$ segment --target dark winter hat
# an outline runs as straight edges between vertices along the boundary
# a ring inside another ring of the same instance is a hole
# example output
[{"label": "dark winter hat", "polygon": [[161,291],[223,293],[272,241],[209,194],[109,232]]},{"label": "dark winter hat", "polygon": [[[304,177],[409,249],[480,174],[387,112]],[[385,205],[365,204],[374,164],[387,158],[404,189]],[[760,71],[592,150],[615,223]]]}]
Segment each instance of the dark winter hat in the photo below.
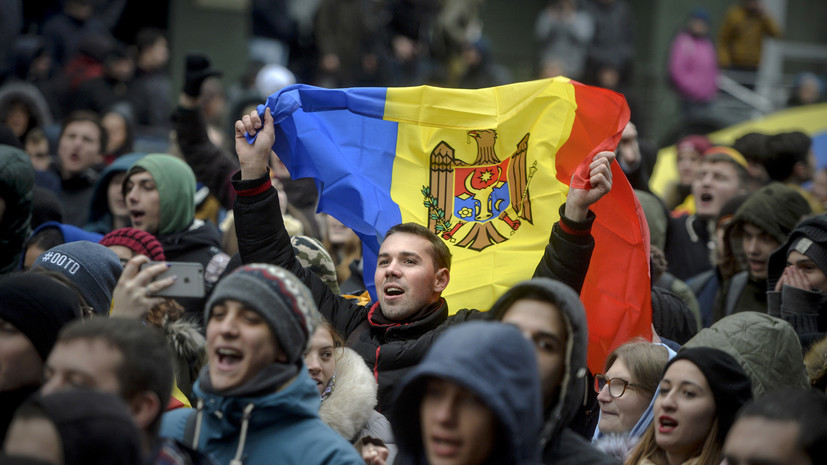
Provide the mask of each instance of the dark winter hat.
[{"label": "dark winter hat", "polygon": [[32,406],[40,407],[46,416],[54,423],[63,444],[63,464],[68,465],[106,465],[110,464],[131,465],[141,465],[141,435],[126,403],[115,395],[87,389],[70,389],[43,396],[38,394],[27,403]]},{"label": "dark winter hat", "polygon": [[732,219],[734,215],[743,203],[749,198],[749,194],[739,194],[726,202],[722,207],[716,220],[716,227],[722,227],[724,223]]},{"label": "dark winter hat", "polygon": [[64,275],[75,284],[83,297],[98,315],[108,315],[112,298],[112,293],[123,269],[118,256],[114,252],[102,245],[84,240],[62,244],[46,251],[37,258],[32,267],[32,271],[39,268],[55,271]]},{"label": "dark winter hat", "polygon": [[40,356],[45,361],[54,345],[59,331],[68,322],[81,317],[79,300],[71,289],[49,277],[35,273],[11,274],[0,278],[0,318],[12,324],[30,340]]},{"label": "dark winter hat", "polygon": [[686,360],[694,364],[704,375],[712,391],[716,406],[716,413],[719,425],[718,440],[723,443],[739,409],[752,398],[751,380],[735,359],[729,354],[721,350],[707,347],[696,347],[683,349],[667,363],[664,373],[678,360]]},{"label": "dark winter hat", "polygon": [[165,261],[166,259],[162,246],[152,234],[130,227],[126,227],[117,229],[105,235],[99,242],[102,245],[107,246],[118,245],[123,246],[131,250],[136,254],[144,255],[155,261]]},{"label": "dark winter hat", "polygon": [[291,243],[297,259],[304,268],[308,268],[317,276],[336,294],[340,294],[336,270],[333,260],[327,250],[317,239],[307,236],[291,236]]},{"label": "dark winter hat", "polygon": [[705,8],[701,7],[695,7],[690,13],[689,17],[692,18],[699,19],[707,23],[710,23],[710,14]]},{"label": "dark winter hat", "polygon": [[289,363],[295,363],[301,359],[316,328],[320,317],[315,302],[306,286],[291,273],[284,269],[273,265],[259,264],[249,264],[236,270],[218,282],[205,308],[204,321],[208,322],[214,306],[222,301],[230,299],[240,302],[263,317],[270,327],[277,341],[287,356]]},{"label": "dark winter hat", "polygon": [[[787,264],[787,259],[791,250],[796,250],[812,259],[823,271],[827,272],[827,261],[825,251],[827,247],[827,214],[818,214],[800,222],[789,235],[787,241],[770,255],[768,266],[768,289],[773,291]],[[802,238],[809,239],[812,243],[805,241],[800,244],[795,244]],[[792,249],[793,245],[797,245],[796,249]]]},{"label": "dark winter hat", "polygon": [[790,252],[794,250],[810,258],[822,271],[827,270],[827,250],[821,245],[806,237],[798,237],[791,245],[787,252],[788,257]]},{"label": "dark winter hat", "polygon": [[778,182],[772,182],[753,193],[738,209],[733,218],[733,226],[736,233],[742,231],[743,223],[751,223],[770,235],[780,244],[785,242],[789,234],[795,227],[802,217],[810,213],[811,209],[806,199],[796,191]]}]

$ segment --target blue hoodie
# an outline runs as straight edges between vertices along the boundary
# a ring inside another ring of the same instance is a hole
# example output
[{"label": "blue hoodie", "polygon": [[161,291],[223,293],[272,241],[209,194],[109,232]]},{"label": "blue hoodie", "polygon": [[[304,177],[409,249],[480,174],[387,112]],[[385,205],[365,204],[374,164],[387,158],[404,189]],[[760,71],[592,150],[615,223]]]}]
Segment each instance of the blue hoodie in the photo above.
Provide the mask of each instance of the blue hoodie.
[{"label": "blue hoodie", "polygon": [[498,431],[506,437],[497,441],[497,447],[485,464],[539,464],[540,456],[539,438],[542,425],[542,402],[538,371],[533,348],[516,327],[496,322],[472,321],[452,327],[437,339],[422,361],[405,376],[395,392],[394,413],[392,424],[399,449],[399,460],[406,464],[427,464],[421,437],[419,409],[425,380],[431,376],[456,383],[472,391],[492,411],[500,426]]},{"label": "blue hoodie", "polygon": [[[45,229],[50,228],[54,228],[59,229],[63,238],[65,243],[85,240],[86,241],[98,243],[103,238],[102,234],[88,231],[72,225],[60,223],[55,221],[47,221],[38,226],[35,230],[32,231],[28,238],[29,240]],[[18,260],[18,270],[22,270],[25,258],[25,249]]]}]

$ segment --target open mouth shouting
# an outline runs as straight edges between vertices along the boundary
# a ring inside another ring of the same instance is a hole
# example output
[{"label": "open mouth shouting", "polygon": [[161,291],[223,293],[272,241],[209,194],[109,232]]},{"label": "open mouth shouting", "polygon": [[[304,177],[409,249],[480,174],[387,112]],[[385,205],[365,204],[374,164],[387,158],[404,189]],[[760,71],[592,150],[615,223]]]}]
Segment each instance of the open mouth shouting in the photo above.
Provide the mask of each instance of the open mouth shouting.
[{"label": "open mouth shouting", "polygon": [[217,368],[221,371],[225,372],[232,371],[240,364],[243,359],[243,353],[238,349],[230,347],[220,347],[215,350]]},{"label": "open mouth shouting", "polygon": [[383,293],[386,301],[391,302],[399,298],[405,294],[405,290],[398,284],[394,283],[388,283],[383,286]]},{"label": "open mouth shouting", "polygon": [[665,415],[658,418],[658,432],[662,434],[666,434],[670,433],[676,429],[678,425],[678,421],[670,417]]}]

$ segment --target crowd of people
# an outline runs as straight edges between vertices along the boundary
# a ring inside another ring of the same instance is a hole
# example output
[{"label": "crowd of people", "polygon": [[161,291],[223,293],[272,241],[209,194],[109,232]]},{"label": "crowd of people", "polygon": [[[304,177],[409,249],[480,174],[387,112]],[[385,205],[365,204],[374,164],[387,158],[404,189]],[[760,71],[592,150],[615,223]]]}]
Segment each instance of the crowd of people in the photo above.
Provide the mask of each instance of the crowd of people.
[{"label": "crowd of people", "polygon": [[[590,162],[587,188],[570,187],[539,262],[525,264],[533,277],[510,287],[487,309],[449,309],[443,294],[451,280],[451,251],[429,228],[411,222],[394,225],[382,240],[375,269],[366,269],[358,236],[334,217],[316,213],[318,194],[313,180],[293,179],[271,148],[277,136],[271,113],[254,109],[271,93],[296,82],[333,86],[431,82],[475,88],[509,81],[490,60],[489,45],[480,33],[479,0],[371,2],[375,15],[359,14],[360,0],[252,1],[251,67],[241,81],[225,92],[208,53],[187,54],[182,90],[174,97],[166,67],[170,51],[164,31],[143,29],[128,48],[111,38],[115,1],[65,0],[62,10],[43,22],[41,35],[21,34],[0,56],[7,59],[0,98],[0,464],[308,464],[598,464],[653,465],[827,464],[827,171],[817,171],[810,137],[800,131],[743,134],[730,146],[716,145],[703,134],[687,135],[676,144],[678,179],[659,197],[649,187],[657,152],[629,121],[615,151],[599,151]],[[645,213],[651,244],[651,274],[638,278],[651,287],[652,337],[632,339],[612,350],[597,373],[587,366],[589,327],[580,295],[595,246],[593,208],[619,182],[630,182]],[[623,0],[552,0],[537,20],[538,74],[564,74],[618,90],[632,76],[631,10]],[[701,110],[715,91],[692,73],[717,73],[717,65],[754,69],[755,48],[732,45],[725,64],[721,50],[702,45],[710,20],[706,11],[694,10],[674,46],[669,70],[689,113]],[[758,22],[773,36],[779,29],[755,0],[745,0],[734,6],[724,23],[728,31]],[[197,275],[169,275],[178,261],[191,264]],[[373,273],[376,297],[365,291]]]}]

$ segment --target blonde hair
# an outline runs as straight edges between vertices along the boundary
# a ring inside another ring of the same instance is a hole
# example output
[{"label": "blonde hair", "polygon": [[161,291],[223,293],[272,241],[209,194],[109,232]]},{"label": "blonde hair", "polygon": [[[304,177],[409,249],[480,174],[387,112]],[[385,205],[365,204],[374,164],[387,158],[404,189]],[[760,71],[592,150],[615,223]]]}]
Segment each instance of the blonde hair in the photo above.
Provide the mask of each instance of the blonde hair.
[{"label": "blonde hair", "polygon": [[616,348],[607,358],[604,365],[604,375],[619,358],[629,371],[631,378],[630,382],[635,385],[651,399],[654,395],[662,376],[664,368],[668,360],[668,352],[665,347],[643,340],[626,343]]},{"label": "blonde hair", "polygon": [[[655,434],[656,418],[646,430],[637,446],[632,451],[624,463],[626,465],[637,465],[648,459],[656,465],[669,465],[665,451],[658,446],[655,439]],[[698,450],[691,458],[698,458],[694,465],[720,465],[723,445],[717,440],[719,428],[717,414],[702,446]]]}]

